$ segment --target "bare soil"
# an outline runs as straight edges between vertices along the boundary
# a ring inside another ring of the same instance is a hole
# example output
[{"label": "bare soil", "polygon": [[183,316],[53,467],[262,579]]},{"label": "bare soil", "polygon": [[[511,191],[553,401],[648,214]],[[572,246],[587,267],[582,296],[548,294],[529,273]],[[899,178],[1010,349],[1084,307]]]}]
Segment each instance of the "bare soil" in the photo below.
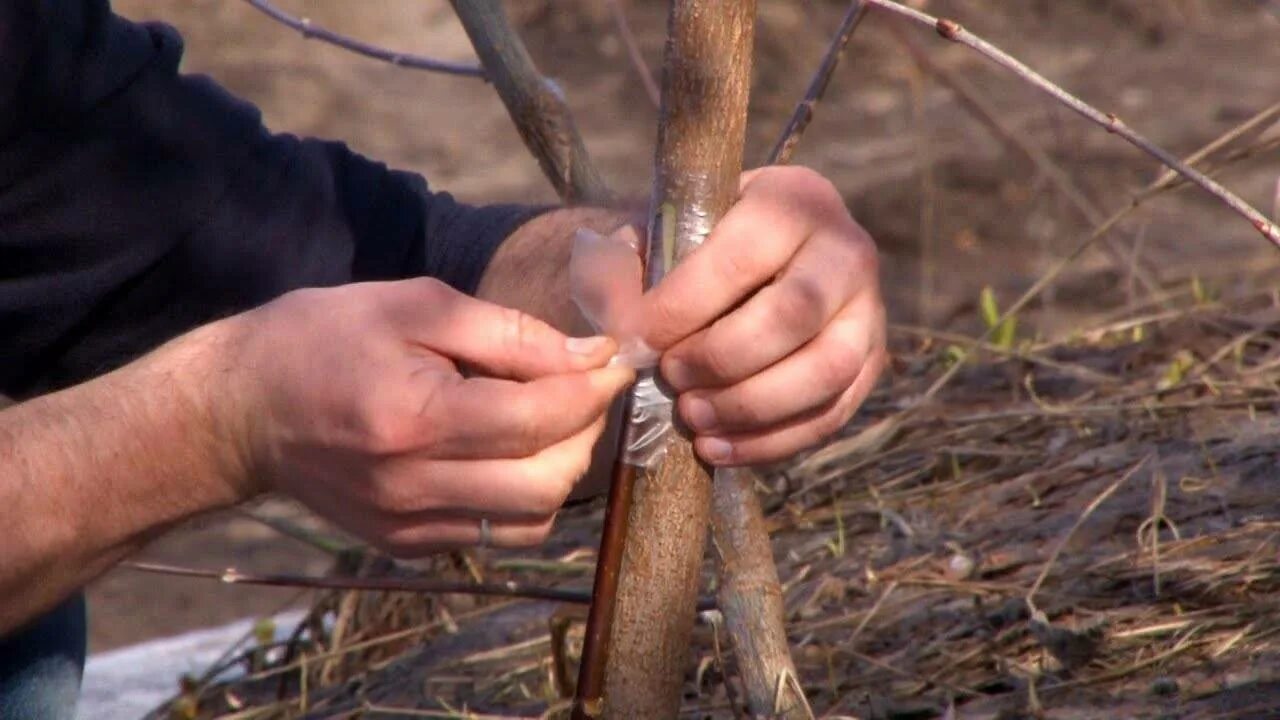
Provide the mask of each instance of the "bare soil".
[{"label": "bare soil", "polygon": [[[935,80],[917,70],[874,13],[858,32],[796,159],[831,176],[857,217],[880,240],[892,321],[970,334],[982,328],[975,301],[988,284],[1006,305],[1080,240],[1089,227],[1043,178],[978,125]],[[346,54],[273,24],[243,2],[115,0],[116,11],[133,18],[163,20],[180,28],[187,39],[186,71],[209,74],[262,108],[268,125],[282,131],[340,139],[389,164],[422,172],[434,184],[475,202],[554,200],[490,89],[476,81],[414,72]],[[1117,113],[1164,146],[1185,155],[1280,97],[1274,69],[1280,66],[1280,22],[1265,2],[1237,0],[1093,0],[1072,2],[924,1],[927,10],[956,18],[1094,104]],[[1140,306],[1152,293],[1136,279],[1137,267],[1165,294],[1188,294],[1193,281],[1224,298],[1251,295],[1271,281],[1250,270],[1275,264],[1273,252],[1248,225],[1193,191],[1182,190],[1151,201],[1113,234],[1126,262],[1092,251],[1019,320],[1024,334],[1053,337]],[[544,71],[562,83],[595,158],[617,187],[643,198],[648,177],[655,114],[600,3],[523,1],[511,4]],[[1104,214],[1123,205],[1158,169],[1152,162],[959,48],[910,27],[934,57],[978,86],[1002,119],[1059,163]],[[277,609],[294,591],[221,586],[201,581],[143,575],[121,568],[90,587],[93,651]],[[762,2],[749,158],[763,157],[815,66],[844,3]],[[203,567],[320,573],[329,565],[327,556],[231,512],[195,520],[145,550],[144,558]],[[445,1],[281,1],[281,7],[385,46],[460,60],[472,54]],[[1274,152],[1233,165],[1221,178],[1259,207],[1271,208],[1280,161]],[[659,62],[663,21],[660,3],[632,2],[630,18],[652,67]],[[894,339],[904,359],[921,349],[916,338],[901,332]],[[302,513],[281,500],[266,509],[296,518]],[[883,392],[876,401],[883,410],[896,400]],[[792,534],[785,547],[814,541]],[[902,360],[898,373],[919,370]]]}]

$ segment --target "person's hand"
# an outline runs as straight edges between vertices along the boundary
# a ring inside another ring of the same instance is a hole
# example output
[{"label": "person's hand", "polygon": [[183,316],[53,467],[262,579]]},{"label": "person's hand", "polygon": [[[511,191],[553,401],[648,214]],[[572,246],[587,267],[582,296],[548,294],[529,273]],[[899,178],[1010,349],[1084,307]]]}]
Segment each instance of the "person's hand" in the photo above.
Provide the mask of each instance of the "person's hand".
[{"label": "person's hand", "polygon": [[694,434],[697,454],[714,465],[744,465],[778,460],[817,444],[844,425],[869,393],[886,363],[884,310],[879,289],[877,253],[872,239],[851,217],[833,184],[813,171],[796,167],[770,167],[743,174],[740,196],[703,244],[642,298],[640,314],[646,344],[662,352],[659,370],[678,395],[677,412]]},{"label": "person's hand", "polygon": [[[481,539],[480,520],[488,521],[494,546],[519,546],[539,543],[547,536],[556,512],[588,465],[610,401],[634,379],[628,369],[604,366],[617,347],[605,338],[572,340],[528,315],[467,297],[430,278],[297,291],[231,321],[235,326],[227,405],[233,418],[246,418],[241,431],[247,467],[273,487],[294,496],[343,528],[395,555],[412,556],[450,547],[476,544]],[[460,364],[475,372],[464,376]]]}]

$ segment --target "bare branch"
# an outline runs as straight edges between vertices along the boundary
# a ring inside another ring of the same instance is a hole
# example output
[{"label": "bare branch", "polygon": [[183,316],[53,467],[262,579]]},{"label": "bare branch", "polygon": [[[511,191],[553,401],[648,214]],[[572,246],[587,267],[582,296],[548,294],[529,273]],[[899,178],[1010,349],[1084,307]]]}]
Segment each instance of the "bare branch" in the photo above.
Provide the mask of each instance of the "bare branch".
[{"label": "bare branch", "polygon": [[319,40],[366,57],[384,61],[397,66],[454,75],[484,78],[486,73],[478,65],[447,62],[419,55],[397,52],[367,43],[313,24],[308,18],[295,18],[276,7],[268,0],[245,0],[253,7],[274,20],[300,33],[306,38]]},{"label": "bare branch", "polygon": [[789,121],[768,157],[767,165],[783,165],[789,162],[794,149],[813,117],[814,108],[823,96],[833,74],[853,33],[866,15],[867,7],[863,0],[852,0],[841,23],[809,85],[805,95],[797,105]]},{"label": "bare branch", "polygon": [[358,577],[322,577],[280,574],[259,575],[241,572],[233,568],[220,571],[214,571],[162,564],[139,562],[127,562],[122,566],[142,572],[217,580],[227,584],[240,584],[321,589],[475,595],[522,598],[580,604],[587,604],[591,601],[590,593],[584,590],[531,586],[513,581],[494,583],[455,582],[424,578]]},{"label": "bare branch", "polygon": [[511,26],[500,0],[452,0],[452,4],[483,64],[487,75],[497,91],[522,138],[563,201],[570,204],[608,205],[611,195],[592,163],[560,89],[540,74],[520,37]]},{"label": "bare branch", "polygon": [[626,16],[625,10],[622,6],[622,0],[606,0],[609,6],[614,18],[618,33],[628,53],[631,62],[648,96],[655,107],[660,105],[660,91],[651,71],[641,52]]},{"label": "bare branch", "polygon": [[[1021,155],[1055,187],[1090,225],[1097,226],[1106,219],[1102,212],[1071,179],[1069,175],[1042,149],[1021,136],[1003,122],[977,89],[960,76],[937,63],[898,27],[893,26],[889,29],[912,57],[918,66],[931,74],[955,93],[959,102],[999,140],[1015,152]],[[1125,252],[1105,235],[1101,240],[1113,262],[1122,268],[1127,262]],[[1144,267],[1135,266],[1135,275],[1149,292],[1157,290],[1159,283]]]},{"label": "bare branch", "polygon": [[1175,156],[1132,129],[1116,115],[1102,112],[1048,80],[1017,59],[949,19],[940,19],[890,0],[864,0],[869,4],[933,28],[945,39],[967,46],[1046,93],[1073,111],[1114,134],[1118,135],[1197,185],[1246,219],[1273,244],[1280,248],[1280,228],[1254,207],[1214,180],[1184,163]]}]

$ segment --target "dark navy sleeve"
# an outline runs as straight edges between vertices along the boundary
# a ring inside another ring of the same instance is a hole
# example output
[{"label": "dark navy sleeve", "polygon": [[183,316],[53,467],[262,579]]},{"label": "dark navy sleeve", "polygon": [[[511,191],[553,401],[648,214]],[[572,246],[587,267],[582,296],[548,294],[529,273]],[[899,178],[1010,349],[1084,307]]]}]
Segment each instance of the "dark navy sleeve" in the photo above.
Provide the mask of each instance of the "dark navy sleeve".
[{"label": "dark navy sleeve", "polygon": [[498,244],[537,211],[523,206],[470,206],[431,190],[419,175],[394,170],[356,154],[343,144],[269,133],[255,107],[227,93],[208,78],[180,74],[181,38],[169,26],[134,24],[112,14],[107,0],[4,0],[0,2],[0,392],[20,397],[74,383],[113,368],[198,324],[253,307],[295,288],[335,285],[352,281],[431,275],[471,293]]}]

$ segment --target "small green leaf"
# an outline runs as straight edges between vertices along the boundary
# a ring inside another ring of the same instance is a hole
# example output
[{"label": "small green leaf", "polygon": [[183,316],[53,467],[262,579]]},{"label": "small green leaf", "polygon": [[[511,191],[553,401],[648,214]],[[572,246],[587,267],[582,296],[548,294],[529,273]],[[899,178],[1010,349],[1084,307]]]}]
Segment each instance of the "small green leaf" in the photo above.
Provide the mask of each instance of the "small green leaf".
[{"label": "small green leaf", "polygon": [[1185,378],[1185,373],[1195,365],[1195,359],[1191,352],[1184,349],[1177,352],[1157,384],[1157,389],[1164,390],[1179,385]]},{"label": "small green leaf", "polygon": [[979,304],[982,317],[987,326],[988,330],[994,329],[999,321],[1000,313],[994,293],[993,289],[989,286],[984,286],[980,293]]},{"label": "small green leaf", "polygon": [[1016,318],[1010,317],[999,324],[993,340],[994,344],[1004,350],[1008,350],[1013,348],[1016,336]]}]

